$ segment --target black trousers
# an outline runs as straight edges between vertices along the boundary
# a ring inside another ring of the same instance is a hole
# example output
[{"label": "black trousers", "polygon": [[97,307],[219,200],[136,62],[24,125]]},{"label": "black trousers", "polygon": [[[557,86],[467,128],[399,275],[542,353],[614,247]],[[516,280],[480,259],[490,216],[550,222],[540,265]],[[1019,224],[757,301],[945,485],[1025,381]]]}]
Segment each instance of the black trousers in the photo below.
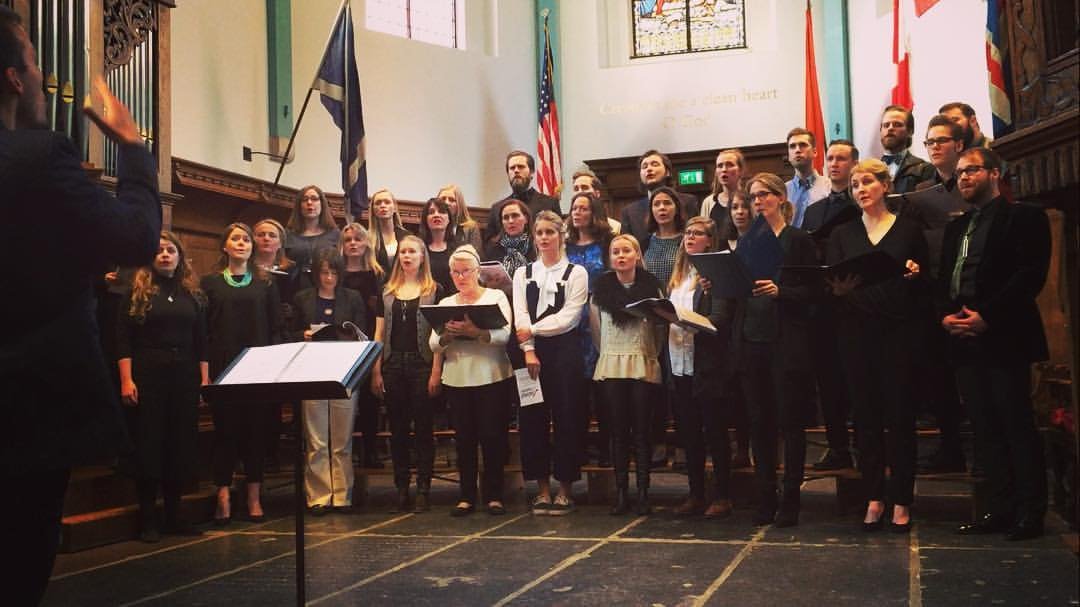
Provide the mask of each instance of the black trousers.
[{"label": "black trousers", "polygon": [[3,559],[5,565],[0,568],[0,586],[4,593],[4,603],[10,605],[39,605],[52,571],[59,542],[64,499],[69,477],[69,468],[20,474],[5,474],[0,480],[8,490],[7,495],[0,502],[0,535],[3,539],[1,554],[8,554]]},{"label": "black trousers", "polygon": [[719,394],[701,394],[695,398],[693,394],[693,376],[671,376],[672,388],[671,400],[674,404],[676,429],[681,442],[686,450],[686,462],[690,496],[705,500],[705,467],[706,453],[712,456],[715,487],[715,499],[726,499],[730,497],[729,487],[730,467],[730,445]]},{"label": "black trousers", "polygon": [[652,418],[652,409],[650,397],[656,385],[639,380],[627,379],[605,379],[599,383],[602,393],[602,400],[610,413],[612,444],[612,457],[615,470],[616,486],[621,489],[629,489],[629,455],[632,442],[635,455],[637,488],[648,488],[651,456],[650,433]]},{"label": "black trousers", "polygon": [[1030,364],[964,364],[957,367],[956,372],[960,392],[974,420],[976,448],[975,452],[984,474],[983,484],[989,497],[988,512],[1005,515],[1014,515],[1041,520],[1047,509],[1047,479],[1043,444],[1035,423],[1030,396]]},{"label": "black trousers", "polygon": [[799,495],[804,473],[806,442],[805,433],[806,403],[809,398],[809,376],[803,372],[782,370],[776,359],[776,344],[744,342],[740,368],[741,382],[751,422],[751,439],[754,453],[755,479],[760,507],[770,507],[776,504],[776,475],[778,431],[783,440],[784,452],[784,466],[783,487],[786,500]]},{"label": "black trousers", "polygon": [[485,501],[501,501],[503,492],[503,472],[508,456],[507,429],[509,420],[511,391],[517,392],[512,379],[475,387],[445,387],[446,393],[455,430],[455,441],[460,480],[460,499],[471,504],[477,504],[478,447],[483,450],[484,469],[482,479],[482,494]]},{"label": "black trousers", "polygon": [[826,439],[830,449],[839,452],[848,452],[850,448],[847,423],[851,408],[848,392],[844,384],[844,371],[840,356],[837,338],[837,324],[832,317],[823,314],[812,327],[813,335],[811,343],[814,375],[816,382],[818,399],[824,424],[826,428]]},{"label": "black trousers", "polygon": [[362,434],[362,452],[365,462],[373,462],[377,457],[378,408],[380,403],[372,393],[370,387],[370,375],[358,389],[359,393],[355,425],[355,429]]},{"label": "black trousers", "polygon": [[382,372],[386,394],[386,402],[391,432],[390,444],[395,486],[400,489],[409,487],[410,476],[410,442],[415,446],[417,457],[417,485],[423,490],[430,487],[434,467],[433,406],[427,392],[427,383],[430,376],[431,363],[425,362],[418,352],[392,352],[382,364]]},{"label": "black trousers", "polygon": [[271,405],[260,403],[217,402],[210,404],[215,430],[212,463],[214,482],[219,488],[232,485],[234,465],[238,455],[242,462],[247,483],[258,483],[263,481],[266,430],[265,426],[269,417],[265,410]]},{"label": "black trousers", "polygon": [[541,363],[540,380],[544,403],[521,407],[519,412],[522,466],[525,480],[547,479],[551,474],[554,459],[554,477],[561,482],[573,482],[580,479],[580,467],[584,451],[583,438],[580,431],[586,411],[582,409],[578,391],[580,384],[576,379],[583,376],[584,362],[577,333],[572,330],[556,337],[535,337],[535,352]]},{"label": "black trousers", "polygon": [[[915,323],[873,319],[855,316],[841,326],[841,350],[850,398],[853,406],[859,460],[858,465],[861,475],[866,499],[872,501],[888,501],[896,505],[910,506],[914,497],[914,477],[916,458],[915,411],[910,395],[912,382],[911,361],[917,340],[918,328]],[[885,475],[886,466],[891,471],[887,481]]]}]

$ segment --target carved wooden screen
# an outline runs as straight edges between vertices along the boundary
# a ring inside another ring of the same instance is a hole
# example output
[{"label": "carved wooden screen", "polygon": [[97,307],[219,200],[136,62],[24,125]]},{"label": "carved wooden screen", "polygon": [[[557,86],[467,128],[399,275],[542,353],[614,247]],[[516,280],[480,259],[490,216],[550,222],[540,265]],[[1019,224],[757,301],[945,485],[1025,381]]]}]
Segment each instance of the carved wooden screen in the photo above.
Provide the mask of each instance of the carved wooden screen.
[{"label": "carved wooden screen", "polygon": [[[104,67],[108,84],[122,102],[130,109],[144,139],[153,153],[157,154],[156,137],[158,122],[158,92],[157,0],[105,0],[104,5]],[[106,174],[114,175],[116,168],[116,145],[105,139],[104,146],[104,166]]]}]

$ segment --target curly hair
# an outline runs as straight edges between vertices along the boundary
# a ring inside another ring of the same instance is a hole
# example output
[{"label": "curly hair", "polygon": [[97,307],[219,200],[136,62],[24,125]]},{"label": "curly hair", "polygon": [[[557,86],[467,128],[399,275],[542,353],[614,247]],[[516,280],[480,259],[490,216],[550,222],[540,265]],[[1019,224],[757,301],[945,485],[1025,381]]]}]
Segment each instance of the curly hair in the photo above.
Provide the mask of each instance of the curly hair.
[{"label": "curly hair", "polygon": [[[146,315],[152,307],[152,299],[160,290],[159,286],[155,284],[153,278],[156,273],[151,265],[138,268],[134,274],[128,313],[138,324],[145,323]],[[176,271],[180,273],[179,285],[181,289],[191,295],[200,307],[205,306],[207,302],[206,297],[202,290],[198,279],[191,267],[189,259],[179,238],[173,233],[169,231],[162,231],[159,239],[166,240],[176,246],[179,257]]]}]

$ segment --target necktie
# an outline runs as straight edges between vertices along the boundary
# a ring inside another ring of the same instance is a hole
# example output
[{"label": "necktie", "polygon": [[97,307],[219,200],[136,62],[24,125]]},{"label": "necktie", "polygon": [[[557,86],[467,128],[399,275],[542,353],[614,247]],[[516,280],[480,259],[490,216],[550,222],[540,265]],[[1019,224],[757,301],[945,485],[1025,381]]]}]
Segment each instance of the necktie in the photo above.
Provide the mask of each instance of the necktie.
[{"label": "necktie", "polygon": [[888,154],[882,155],[882,161],[886,164],[896,164],[898,161],[898,155]]},{"label": "necktie", "polygon": [[954,300],[959,296],[962,274],[963,270],[969,250],[970,240],[976,226],[980,212],[979,210],[975,210],[972,214],[962,238],[959,251],[954,266],[951,277],[950,286],[950,298]]}]

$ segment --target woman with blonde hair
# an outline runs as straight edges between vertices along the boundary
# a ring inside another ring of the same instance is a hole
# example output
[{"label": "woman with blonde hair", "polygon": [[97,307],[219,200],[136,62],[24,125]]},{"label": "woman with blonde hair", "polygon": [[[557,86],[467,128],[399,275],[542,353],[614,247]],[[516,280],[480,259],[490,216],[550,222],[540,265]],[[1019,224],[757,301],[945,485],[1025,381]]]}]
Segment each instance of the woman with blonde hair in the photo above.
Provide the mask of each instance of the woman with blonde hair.
[{"label": "woman with blonde hair", "polygon": [[403,225],[398,209],[395,197],[388,189],[383,188],[372,194],[369,207],[368,230],[378,263],[383,268],[393,268],[396,254],[401,240],[410,233]]},{"label": "woman with blonde hair", "polygon": [[[732,508],[729,489],[730,453],[722,396],[728,391],[730,330],[734,309],[732,301],[712,296],[711,290],[703,288],[698,273],[690,261],[690,255],[717,251],[720,238],[713,220],[702,217],[690,218],[684,229],[683,238],[668,285],[669,299],[676,307],[697,312],[707,317],[718,330],[714,335],[672,324],[668,328],[667,361],[669,400],[673,405],[676,429],[682,446],[686,449],[689,496],[675,511],[676,516],[704,515],[709,518],[722,518],[731,514]],[[713,498],[711,504],[706,504],[705,463],[707,452],[712,456],[714,475]]]},{"label": "woman with blonde hair", "polygon": [[[800,490],[805,460],[805,426],[811,411],[810,361],[808,329],[810,288],[795,280],[788,280],[777,268],[772,276],[755,279],[751,297],[741,301],[735,318],[734,347],[737,369],[750,416],[758,502],[753,524],[766,525],[775,522],[779,528],[797,525],[801,505]],[[783,181],[772,173],[758,173],[749,181],[749,195],[753,212],[778,241],[783,253],[781,265],[814,265],[816,259],[814,243],[806,233],[789,225],[794,212]],[[776,460],[778,427],[783,440],[784,468],[782,501],[777,498]]]},{"label": "woman with blonde hair", "polygon": [[599,387],[601,406],[610,420],[612,439],[612,459],[615,467],[616,499],[610,514],[621,515],[629,512],[629,454],[632,441],[636,457],[637,515],[649,514],[648,493],[651,449],[649,427],[651,422],[650,385],[659,385],[662,380],[661,366],[658,358],[664,334],[664,326],[629,314],[624,309],[627,304],[643,299],[663,296],[663,284],[644,268],[639,244],[631,234],[617,235],[610,242],[609,264],[612,270],[601,275],[595,280],[593,301],[590,305],[590,329],[599,353],[592,378]]},{"label": "woman with blonde hair", "polygon": [[477,487],[478,466],[477,451],[478,445],[483,451],[482,495],[489,514],[500,515],[506,512],[503,502],[503,469],[508,455],[506,435],[510,411],[508,395],[514,373],[504,347],[510,338],[511,305],[500,289],[481,287],[478,281],[480,259],[473,247],[467,244],[457,248],[449,258],[450,272],[458,292],[441,300],[439,305],[498,305],[508,324],[495,329],[479,329],[467,315],[462,319],[447,322],[442,334],[430,333],[429,344],[432,351],[443,359],[439,380],[445,386],[456,433],[455,443],[460,474],[460,498],[451,515],[464,516],[474,511],[479,498]]},{"label": "woman with blonde hair", "polygon": [[483,240],[482,231],[477,223],[471,216],[464,196],[459,186],[455,184],[447,184],[438,191],[435,197],[443,201],[450,207],[452,228],[451,232],[458,242],[472,245],[479,255],[483,249]]},{"label": "woman with blonde hair", "polygon": [[[316,281],[311,272],[311,264],[319,250],[336,248],[340,232],[334,220],[325,193],[316,185],[309,185],[300,189],[294,202],[292,212],[286,226],[289,232],[287,242],[283,243],[288,257],[299,266],[300,280],[299,288],[307,288],[315,286]],[[291,298],[283,301],[292,302]]]},{"label": "woman with blonde hair", "polygon": [[[344,274],[341,281],[345,287],[359,293],[364,302],[365,316],[359,325],[365,336],[372,340],[382,329],[382,295],[385,272],[377,261],[368,231],[359,222],[348,223],[342,230],[339,251],[344,263]],[[364,468],[382,468],[383,464],[379,460],[377,448],[378,403],[370,389],[370,374],[360,392],[357,408],[357,428],[362,434],[361,444]]]},{"label": "woman with blonde hair", "polygon": [[887,165],[876,159],[864,159],[851,172],[852,195],[862,211],[861,221],[851,221],[835,229],[830,239],[827,262],[831,264],[874,251],[884,251],[906,268],[906,274],[870,286],[860,287],[857,278],[833,280],[830,285],[839,306],[839,344],[854,416],[859,453],[858,464],[868,503],[863,522],[864,531],[876,531],[884,526],[887,502],[892,504],[890,530],[904,534],[911,529],[910,507],[914,498],[914,475],[916,454],[915,413],[909,391],[911,365],[919,331],[919,301],[925,294],[926,286],[919,273],[928,256],[928,245],[920,226],[889,211],[884,200],[892,184]]},{"label": "woman with blonde hair", "polygon": [[405,235],[398,243],[392,272],[383,292],[383,319],[381,331],[377,328],[375,339],[383,344],[382,357],[376,361],[372,376],[372,391],[377,396],[384,396],[391,425],[391,454],[398,497],[396,504],[397,511],[407,511],[410,507],[410,430],[412,431],[417,463],[417,486],[416,511],[427,511],[430,506],[428,501],[434,465],[433,409],[431,398],[438,393],[440,384],[441,354],[433,354],[429,344],[430,326],[420,310],[420,305],[431,305],[440,300],[441,289],[431,276],[427,250],[422,240],[414,235]]},{"label": "woman with blonde hair", "polygon": [[702,202],[700,216],[712,219],[717,227],[717,233],[720,238],[734,238],[735,230],[731,223],[730,206],[734,200],[745,200],[746,195],[743,174],[746,169],[745,157],[739,148],[723,149],[717,154],[711,192]]},{"label": "woman with blonde hair", "polygon": [[116,345],[122,402],[126,407],[128,425],[136,449],[131,458],[139,504],[140,538],[149,543],[160,539],[155,510],[157,489],[160,484],[164,500],[165,533],[191,533],[191,527],[179,517],[179,506],[183,487],[192,476],[197,455],[197,434],[199,387],[209,382],[206,334],[206,298],[191,268],[182,243],[174,233],[161,231],[158,251],[151,266],[140,268],[135,272],[131,291],[120,307]]},{"label": "woman with blonde hair", "polygon": [[[220,244],[222,253],[211,273],[202,277],[201,286],[207,297],[207,325],[210,375],[217,377],[244,348],[281,343],[285,336],[277,287],[264,270],[251,263],[253,233],[250,227],[240,222],[226,226]],[[230,490],[237,454],[243,460],[247,492],[248,519],[258,522],[264,520],[260,492],[263,477],[267,412],[267,403],[214,402],[211,406],[215,430],[213,464],[214,483],[218,488],[215,524],[228,525],[232,517]]]},{"label": "woman with blonde hair", "polygon": [[[579,478],[584,449],[582,432],[583,414],[576,393],[578,384],[566,379],[583,377],[584,360],[575,331],[588,298],[588,275],[583,267],[569,262],[566,256],[562,218],[552,211],[540,211],[533,222],[532,233],[538,260],[519,268],[513,274],[513,302],[515,331],[530,377],[539,380],[545,402],[521,407],[519,417],[521,436],[521,455],[524,479],[537,481],[539,492],[533,503],[533,513],[539,515],[562,515],[573,511],[570,486]],[[549,482],[554,457],[554,477],[560,484],[557,496],[552,501]],[[548,431],[554,425],[553,445]]]}]

